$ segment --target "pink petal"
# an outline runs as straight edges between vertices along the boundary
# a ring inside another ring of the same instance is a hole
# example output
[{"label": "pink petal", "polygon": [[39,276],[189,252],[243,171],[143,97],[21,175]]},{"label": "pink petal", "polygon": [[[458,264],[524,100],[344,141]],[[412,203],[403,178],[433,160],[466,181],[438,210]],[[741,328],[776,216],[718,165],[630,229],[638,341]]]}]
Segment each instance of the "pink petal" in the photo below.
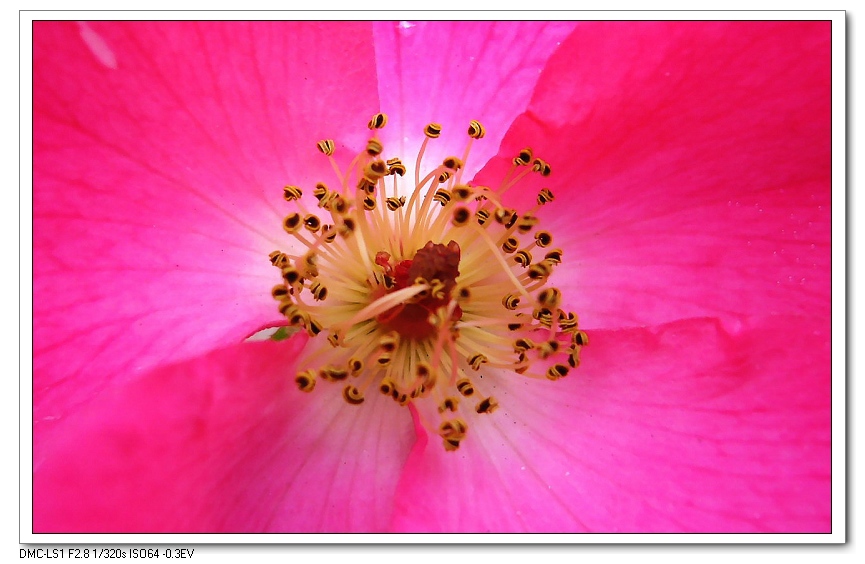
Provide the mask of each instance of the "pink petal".
[{"label": "pink petal", "polygon": [[371,394],[361,406],[350,406],[341,398],[342,386],[320,381],[311,395],[300,392],[293,381],[293,365],[305,338],[285,342],[244,343],[216,351],[200,358],[158,369],[135,381],[111,389],[85,408],[69,416],[48,441],[37,443],[34,464],[34,532],[225,532],[380,531],[388,524],[399,471],[414,442],[409,413],[379,394]]},{"label": "pink petal", "polygon": [[470,418],[467,437],[456,452],[445,452],[438,437],[409,459],[399,490],[394,528],[403,531],[784,532],[830,532],[830,507],[830,341],[828,323],[814,325],[808,319],[776,317],[732,335],[713,320],[681,321],[656,328],[593,332],[581,366],[559,382],[529,380],[513,376],[499,377],[488,384],[502,407],[493,414]]},{"label": "pink petal", "polygon": [[424,162],[432,167],[449,155],[461,156],[468,138],[466,134],[470,120],[479,120],[486,128],[486,136],[473,144],[466,170],[476,171],[497,152],[500,141],[514,118],[525,110],[542,69],[559,44],[575,28],[576,22],[464,21],[402,22],[375,22],[374,27],[375,49],[381,110],[392,117],[392,124],[379,133],[388,152],[396,152],[408,166],[413,165],[427,123],[436,122],[443,124],[442,137],[431,144]]},{"label": "pink petal", "polygon": [[687,317],[718,316],[727,322],[773,312],[827,317],[830,297],[830,26],[828,22],[601,22],[581,24],[552,57],[539,82],[527,113],[518,119],[503,144],[503,157],[478,175],[480,183],[497,183],[518,150],[529,144],[553,166],[548,180],[537,177],[509,194],[515,201],[531,202],[540,186],[549,186],[558,199],[541,210],[564,252],[565,265],[556,281],[585,326],[649,325]]},{"label": "pink petal", "polygon": [[198,355],[219,346],[238,342],[279,316],[268,292],[280,280],[266,256],[287,241],[279,225],[289,206],[281,200],[281,189],[287,182],[302,184],[331,171],[328,162],[315,151],[315,141],[338,132],[333,129],[351,119],[371,114],[378,106],[375,82],[357,77],[374,73],[370,26],[362,23],[218,22],[37,22],[34,26],[34,413],[38,432],[113,379],[131,378],[161,364]]}]

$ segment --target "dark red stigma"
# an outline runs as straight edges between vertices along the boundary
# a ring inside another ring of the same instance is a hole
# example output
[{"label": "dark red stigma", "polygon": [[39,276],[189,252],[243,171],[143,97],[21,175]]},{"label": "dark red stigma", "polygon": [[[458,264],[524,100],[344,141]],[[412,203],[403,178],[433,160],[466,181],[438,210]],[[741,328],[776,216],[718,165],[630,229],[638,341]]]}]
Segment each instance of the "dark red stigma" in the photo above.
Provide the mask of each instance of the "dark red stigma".
[{"label": "dark red stigma", "polygon": [[[430,242],[416,252],[414,258],[401,261],[395,265],[390,264],[390,254],[380,251],[376,256],[375,262],[384,268],[386,275],[392,277],[394,283],[387,293],[411,286],[419,277],[429,282],[437,278],[444,286],[442,298],[436,298],[431,295],[414,302],[399,305],[377,316],[376,320],[387,328],[397,331],[401,336],[411,339],[425,339],[435,334],[435,327],[429,323],[428,318],[439,308],[449,303],[452,291],[456,285],[456,279],[459,275],[460,246],[452,239],[447,245]],[[452,322],[461,319],[462,311],[458,305],[451,316]]]}]

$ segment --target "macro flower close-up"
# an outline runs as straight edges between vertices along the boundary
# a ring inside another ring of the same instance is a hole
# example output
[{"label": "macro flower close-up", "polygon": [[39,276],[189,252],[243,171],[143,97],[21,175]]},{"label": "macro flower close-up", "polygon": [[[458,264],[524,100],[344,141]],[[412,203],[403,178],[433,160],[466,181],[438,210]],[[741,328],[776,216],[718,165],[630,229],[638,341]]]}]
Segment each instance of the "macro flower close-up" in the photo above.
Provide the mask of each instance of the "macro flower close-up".
[{"label": "macro flower close-up", "polygon": [[832,533],[831,494],[831,21],[171,22],[33,22],[33,533],[334,533],[429,532],[688,533]]}]

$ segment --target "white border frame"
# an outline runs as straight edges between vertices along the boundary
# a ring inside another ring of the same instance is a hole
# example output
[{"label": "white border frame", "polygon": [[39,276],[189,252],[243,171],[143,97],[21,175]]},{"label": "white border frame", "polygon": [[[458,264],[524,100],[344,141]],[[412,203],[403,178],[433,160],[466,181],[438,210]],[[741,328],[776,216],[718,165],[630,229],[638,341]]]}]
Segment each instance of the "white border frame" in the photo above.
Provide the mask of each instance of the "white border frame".
[{"label": "white border frame", "polygon": [[[123,545],[137,546],[207,544],[294,544],[353,543],[357,544],[404,543],[540,544],[587,543],[657,544],[662,543],[700,544],[704,543],[779,544],[798,543],[821,544],[845,542],[847,529],[846,446],[846,286],[846,117],[846,45],[845,12],[841,11],[715,11],[697,12],[675,11],[547,11],[541,12],[343,11],[337,12],[295,11],[290,12],[252,11],[201,12],[197,11],[64,11],[21,11],[19,20],[20,56],[20,248],[20,337],[19,542],[36,544]],[[329,19],[383,20],[562,19],[601,20],[826,20],[832,23],[832,396],[832,534],[486,534],[33,534],[32,526],[32,266],[32,21],[49,19],[75,19],[84,15],[88,19],[200,20],[204,19],[257,20],[280,19],[312,20]]]}]

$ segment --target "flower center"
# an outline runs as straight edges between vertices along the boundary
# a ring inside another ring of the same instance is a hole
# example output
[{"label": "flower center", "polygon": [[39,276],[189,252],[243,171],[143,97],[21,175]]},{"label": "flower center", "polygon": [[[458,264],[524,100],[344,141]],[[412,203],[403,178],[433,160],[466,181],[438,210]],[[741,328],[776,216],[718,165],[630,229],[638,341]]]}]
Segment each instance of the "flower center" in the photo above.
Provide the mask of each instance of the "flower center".
[{"label": "flower center", "polygon": [[[531,172],[547,177],[551,167],[525,148],[513,160],[513,167],[497,188],[463,184],[460,178],[473,141],[484,137],[484,126],[473,120],[468,129],[469,141],[460,158],[449,157],[421,178],[422,159],[429,142],[441,134],[441,125],[430,123],[416,161],[413,189],[406,195],[399,184],[407,169],[398,158],[382,159],[383,145],[374,137],[343,172],[333,158],[334,140],[319,141],[318,148],[330,160],[340,188],[332,189],[320,181],[312,191],[315,201],[305,200],[300,186],[285,186],[283,196],[297,208],[283,220],[283,229],[294,239],[293,252],[273,251],[270,262],[281,270],[282,282],[271,290],[289,324],[305,329],[312,338],[301,359],[295,380],[301,391],[312,392],[318,381],[344,382],[343,397],[349,404],[360,405],[371,389],[390,396],[402,406],[415,405],[424,425],[441,436],[446,450],[456,450],[468,432],[470,418],[494,412],[499,404],[484,386],[496,378],[512,376],[558,380],[578,365],[581,347],[588,343],[586,334],[578,328],[577,315],[561,310],[562,292],[548,285],[549,276],[562,259],[562,249],[551,248],[553,236],[540,228],[535,211],[555,198],[547,187],[537,195],[537,205],[521,214],[503,205],[502,196]],[[377,113],[367,125],[372,131],[385,127],[388,117]]]},{"label": "flower center", "polygon": [[[459,272],[460,247],[452,240],[446,245],[430,241],[422,248],[418,250],[413,259],[401,261],[393,266],[389,261],[390,255],[383,250],[376,255],[376,264],[383,267],[392,287],[384,293],[401,290],[414,284],[430,284],[429,289],[377,316],[376,321],[385,328],[395,331],[403,338],[418,340],[429,339],[435,335],[436,327],[430,320],[435,318],[436,312],[449,303]],[[451,322],[458,321],[462,316],[462,309],[457,305],[451,315]]]}]

